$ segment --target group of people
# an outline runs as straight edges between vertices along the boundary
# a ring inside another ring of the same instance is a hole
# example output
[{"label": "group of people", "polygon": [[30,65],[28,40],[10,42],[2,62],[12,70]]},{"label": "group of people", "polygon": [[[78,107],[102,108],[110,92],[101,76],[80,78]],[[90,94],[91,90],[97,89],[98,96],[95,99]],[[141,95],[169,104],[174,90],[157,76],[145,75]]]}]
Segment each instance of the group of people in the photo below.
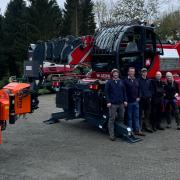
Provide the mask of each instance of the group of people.
[{"label": "group of people", "polygon": [[154,79],[152,80],[147,77],[147,69],[142,67],[141,72],[141,77],[137,79],[135,76],[135,68],[131,66],[128,70],[128,76],[124,80],[120,79],[120,74],[118,69],[112,69],[112,79],[108,80],[105,86],[105,90],[107,103],[107,107],[109,108],[109,118],[108,127],[110,138],[113,142],[116,139],[114,129],[115,120],[122,121],[129,127],[130,127],[135,135],[141,136],[145,136],[144,131],[152,133],[158,130],[164,130],[164,127],[162,125],[162,114],[165,114],[167,128],[171,128],[171,115],[173,111],[177,126],[177,130],[180,130],[180,122],[179,109],[177,103],[177,97],[179,92],[178,85],[174,80],[173,76],[171,72],[167,72],[166,75],[165,81],[161,81],[162,75],[161,71],[157,71]]}]

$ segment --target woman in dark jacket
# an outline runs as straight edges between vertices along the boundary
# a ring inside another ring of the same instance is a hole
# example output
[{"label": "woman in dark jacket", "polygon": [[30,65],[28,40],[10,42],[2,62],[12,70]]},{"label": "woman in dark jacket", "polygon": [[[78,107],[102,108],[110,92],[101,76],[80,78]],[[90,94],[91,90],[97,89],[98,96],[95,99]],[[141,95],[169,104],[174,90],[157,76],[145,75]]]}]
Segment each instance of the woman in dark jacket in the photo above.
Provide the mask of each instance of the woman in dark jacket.
[{"label": "woman in dark jacket", "polygon": [[179,109],[177,105],[177,99],[176,99],[179,93],[179,91],[178,84],[174,81],[173,76],[171,72],[167,72],[166,75],[167,82],[166,83],[164,88],[165,92],[164,102],[165,104],[165,109],[167,124],[167,128],[171,128],[171,109],[173,110],[175,118],[177,125],[177,129],[180,130],[180,124]]}]

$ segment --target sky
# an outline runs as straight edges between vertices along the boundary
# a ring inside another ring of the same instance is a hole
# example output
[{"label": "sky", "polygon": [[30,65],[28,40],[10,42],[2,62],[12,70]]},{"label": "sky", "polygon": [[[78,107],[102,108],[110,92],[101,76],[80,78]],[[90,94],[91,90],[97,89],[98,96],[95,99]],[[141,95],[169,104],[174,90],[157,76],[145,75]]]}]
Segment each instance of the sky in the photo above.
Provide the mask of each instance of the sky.
[{"label": "sky", "polygon": [[[165,0],[165,1],[167,2],[163,4],[160,9],[161,12],[168,11],[174,8],[179,7],[180,7],[180,0]],[[7,4],[11,1],[9,0],[0,0],[0,5],[1,13],[4,14]],[[65,0],[57,0],[57,1],[61,8],[62,6],[63,8],[63,3],[64,5]],[[105,1],[110,1],[108,2],[113,1],[111,0],[107,0]],[[113,0],[115,2],[117,0]],[[163,2],[164,0],[160,0]]]}]

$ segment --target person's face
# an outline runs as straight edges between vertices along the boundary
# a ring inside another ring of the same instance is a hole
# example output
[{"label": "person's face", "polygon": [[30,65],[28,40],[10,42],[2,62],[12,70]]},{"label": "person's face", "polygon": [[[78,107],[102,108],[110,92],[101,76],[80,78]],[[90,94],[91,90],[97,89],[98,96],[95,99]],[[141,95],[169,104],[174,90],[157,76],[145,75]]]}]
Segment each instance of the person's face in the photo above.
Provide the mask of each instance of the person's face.
[{"label": "person's face", "polygon": [[134,77],[135,75],[135,69],[129,69],[128,74],[130,77]]},{"label": "person's face", "polygon": [[143,77],[147,77],[147,71],[143,71],[142,74]]},{"label": "person's face", "polygon": [[114,80],[115,79],[119,78],[119,73],[118,72],[114,72],[113,75]]},{"label": "person's face", "polygon": [[161,72],[157,72],[156,75],[156,79],[159,80],[160,80],[162,76]]},{"label": "person's face", "polygon": [[171,82],[173,80],[172,76],[167,76],[167,80]]}]

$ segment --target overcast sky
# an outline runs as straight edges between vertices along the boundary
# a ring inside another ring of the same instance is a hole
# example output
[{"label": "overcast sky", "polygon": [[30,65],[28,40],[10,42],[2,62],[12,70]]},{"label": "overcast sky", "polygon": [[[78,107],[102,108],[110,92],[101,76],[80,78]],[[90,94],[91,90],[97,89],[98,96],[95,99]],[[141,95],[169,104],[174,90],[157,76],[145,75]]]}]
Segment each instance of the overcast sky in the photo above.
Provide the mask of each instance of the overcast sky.
[{"label": "overcast sky", "polygon": [[[165,3],[162,5],[160,11],[161,9],[161,12],[165,11],[169,10],[168,11],[172,9],[173,8],[175,8],[180,7],[180,0],[166,0],[164,1],[167,1],[167,3]],[[11,2],[9,1],[11,0],[0,0],[0,8],[3,15],[6,8],[7,4],[7,3]],[[58,3],[62,8],[65,0],[57,0]],[[117,0],[105,0],[108,1],[114,1],[114,2]],[[163,2],[164,0],[161,0]]]}]

